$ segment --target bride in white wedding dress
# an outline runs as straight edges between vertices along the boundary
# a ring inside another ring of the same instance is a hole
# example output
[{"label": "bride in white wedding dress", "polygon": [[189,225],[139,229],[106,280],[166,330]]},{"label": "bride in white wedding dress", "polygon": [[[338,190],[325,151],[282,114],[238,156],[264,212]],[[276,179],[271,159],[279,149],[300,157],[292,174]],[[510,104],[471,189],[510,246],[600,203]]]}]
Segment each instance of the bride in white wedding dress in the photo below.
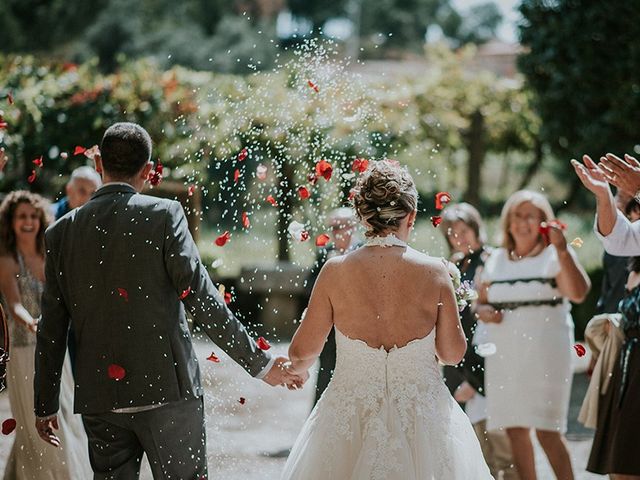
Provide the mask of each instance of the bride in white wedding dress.
[{"label": "bride in white wedding dress", "polygon": [[406,244],[416,216],[417,192],[409,172],[392,162],[374,162],[359,179],[354,200],[356,211],[368,231],[365,246],[349,254],[328,260],[316,281],[307,312],[289,348],[290,371],[302,374],[312,365],[321,351],[331,328],[336,330],[337,358],[335,371],[330,384],[303,427],[291,451],[281,478],[296,480],[415,480],[471,480],[492,478],[469,420],[447,390],[440,375],[437,359],[446,364],[456,364],[462,359],[467,344],[460,323],[452,281],[442,260],[419,253]]}]

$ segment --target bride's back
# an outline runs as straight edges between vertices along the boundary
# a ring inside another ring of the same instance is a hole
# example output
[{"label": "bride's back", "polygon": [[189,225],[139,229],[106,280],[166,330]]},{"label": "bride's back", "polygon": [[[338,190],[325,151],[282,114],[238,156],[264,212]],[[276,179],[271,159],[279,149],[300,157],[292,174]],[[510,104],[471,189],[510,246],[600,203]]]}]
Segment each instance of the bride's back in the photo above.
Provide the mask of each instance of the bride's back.
[{"label": "bride's back", "polygon": [[347,337],[362,340],[372,347],[377,348],[381,346],[388,350],[395,346],[401,347],[413,340],[427,336],[436,325],[441,288],[448,275],[442,260],[427,256],[407,247],[397,247],[365,246],[347,255],[333,259],[327,292],[333,309],[333,321],[336,328]]}]

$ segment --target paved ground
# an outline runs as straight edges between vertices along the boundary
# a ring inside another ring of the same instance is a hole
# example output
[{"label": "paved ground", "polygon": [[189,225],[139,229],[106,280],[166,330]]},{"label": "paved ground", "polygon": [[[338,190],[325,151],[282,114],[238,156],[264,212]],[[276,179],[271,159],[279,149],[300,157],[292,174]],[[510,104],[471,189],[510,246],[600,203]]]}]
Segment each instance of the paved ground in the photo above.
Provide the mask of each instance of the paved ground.
[{"label": "paved ground", "polygon": [[[280,388],[271,388],[262,382],[253,380],[216,348],[216,352],[223,361],[218,364],[201,361],[207,391],[205,401],[207,420],[210,478],[230,480],[265,480],[278,479],[285,459],[268,458],[264,453],[277,451],[291,446],[310,408],[313,387],[309,383],[302,392],[293,392]],[[574,389],[569,437],[572,459],[578,480],[597,479],[602,477],[586,473],[584,469],[591,444],[590,433],[581,428],[575,421],[586,383],[583,376],[577,374]],[[0,435],[0,472],[4,471],[4,465],[14,437]],[[538,447],[537,456],[539,479],[554,479],[544,456]],[[10,417],[8,397],[4,392],[0,397],[0,420]],[[210,342],[200,341],[196,347],[200,358],[205,359],[214,347]],[[286,352],[286,345],[275,345],[273,351]],[[143,471],[142,479],[152,479],[147,466]],[[243,406],[237,401],[241,396],[247,399]]]}]

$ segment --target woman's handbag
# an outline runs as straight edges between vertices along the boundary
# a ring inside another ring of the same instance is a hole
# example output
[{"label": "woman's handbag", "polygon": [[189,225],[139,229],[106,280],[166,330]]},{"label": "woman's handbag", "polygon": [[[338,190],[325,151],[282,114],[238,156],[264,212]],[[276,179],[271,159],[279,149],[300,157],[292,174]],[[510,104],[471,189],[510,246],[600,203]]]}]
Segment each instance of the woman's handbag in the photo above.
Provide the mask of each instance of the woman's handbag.
[{"label": "woman's handbag", "polygon": [[6,388],[6,369],[9,358],[9,342],[8,321],[1,304],[0,307],[0,332],[2,332],[2,343],[0,343],[0,393]]}]

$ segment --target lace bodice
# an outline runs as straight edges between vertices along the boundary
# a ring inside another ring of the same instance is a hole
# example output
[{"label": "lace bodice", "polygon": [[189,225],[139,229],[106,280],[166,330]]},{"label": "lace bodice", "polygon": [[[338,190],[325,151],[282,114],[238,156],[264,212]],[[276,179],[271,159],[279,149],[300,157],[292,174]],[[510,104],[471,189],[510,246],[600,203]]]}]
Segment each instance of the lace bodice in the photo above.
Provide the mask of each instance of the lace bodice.
[{"label": "lace bodice", "polygon": [[[27,268],[21,255],[18,253],[19,273],[17,277],[18,286],[21,298],[21,303],[34,319],[41,315],[41,299],[44,285]],[[36,341],[36,335],[27,328],[22,322],[18,322],[9,315],[9,325],[10,339],[12,347],[19,347],[35,345]]]}]

